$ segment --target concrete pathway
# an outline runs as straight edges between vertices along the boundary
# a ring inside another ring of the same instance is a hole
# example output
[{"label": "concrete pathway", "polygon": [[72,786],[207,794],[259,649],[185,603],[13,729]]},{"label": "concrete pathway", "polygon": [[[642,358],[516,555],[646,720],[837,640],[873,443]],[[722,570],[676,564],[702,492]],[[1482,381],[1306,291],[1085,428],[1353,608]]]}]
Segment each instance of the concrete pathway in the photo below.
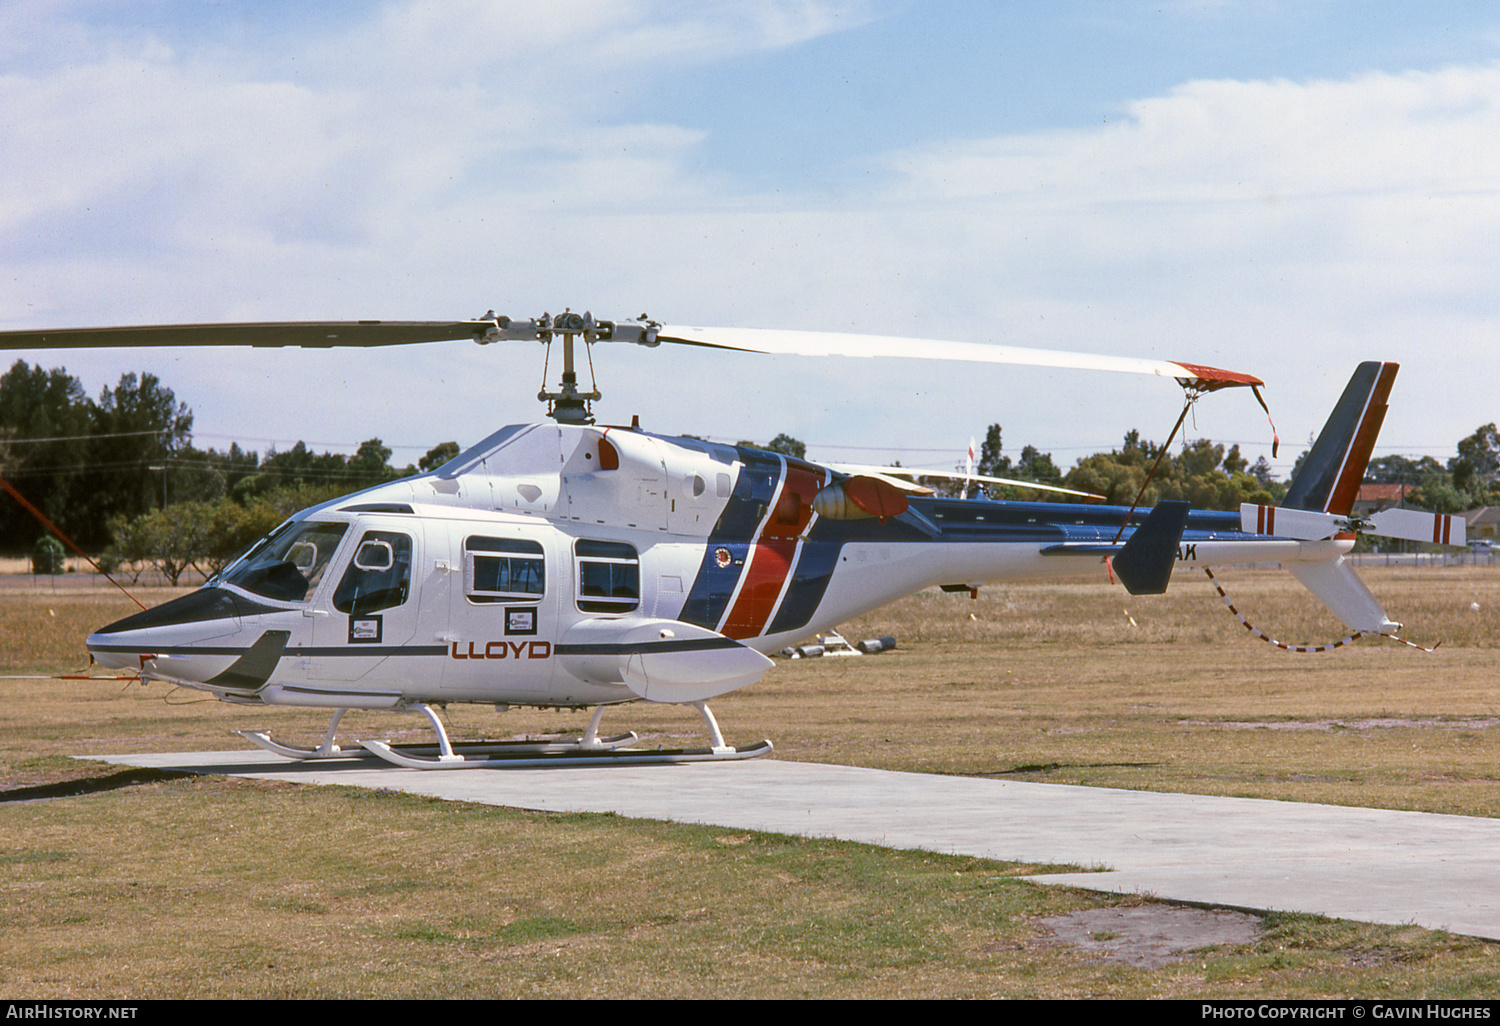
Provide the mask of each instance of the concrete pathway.
[{"label": "concrete pathway", "polygon": [[613,812],[630,817],[710,824],[1042,864],[1071,864],[1109,871],[1036,876],[1037,881],[1244,909],[1297,911],[1368,922],[1419,926],[1500,940],[1500,819],[926,775],[762,759],[750,762],[644,766],[440,771],[403,770],[370,760],[297,764],[264,753],[239,751],[94,757],[117,764],[398,790],[446,799],[540,810]]}]

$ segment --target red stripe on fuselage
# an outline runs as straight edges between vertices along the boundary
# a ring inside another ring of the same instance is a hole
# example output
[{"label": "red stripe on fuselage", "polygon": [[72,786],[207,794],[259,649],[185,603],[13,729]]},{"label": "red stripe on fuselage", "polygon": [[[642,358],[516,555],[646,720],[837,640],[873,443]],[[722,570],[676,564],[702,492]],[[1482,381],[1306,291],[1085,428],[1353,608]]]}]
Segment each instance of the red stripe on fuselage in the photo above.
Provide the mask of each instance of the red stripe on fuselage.
[{"label": "red stripe on fuselage", "polygon": [[786,460],[786,476],[772,508],[762,522],[760,534],[750,551],[740,589],[719,631],[734,640],[761,635],[774,613],[796,563],[799,538],[813,520],[812,499],[826,483],[826,474],[820,469],[791,458]]}]

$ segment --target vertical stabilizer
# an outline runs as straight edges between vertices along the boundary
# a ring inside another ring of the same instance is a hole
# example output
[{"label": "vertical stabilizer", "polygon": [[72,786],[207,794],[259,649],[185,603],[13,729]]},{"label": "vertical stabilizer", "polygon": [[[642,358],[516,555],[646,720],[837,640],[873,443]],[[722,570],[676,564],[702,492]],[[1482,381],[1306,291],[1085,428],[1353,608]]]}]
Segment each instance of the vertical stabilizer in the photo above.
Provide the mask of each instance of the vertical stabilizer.
[{"label": "vertical stabilizer", "polygon": [[1284,566],[1353,631],[1393,634],[1399,631],[1403,625],[1391,620],[1379,601],[1357,576],[1352,568],[1341,556],[1331,561],[1311,563],[1291,562]]},{"label": "vertical stabilizer", "polygon": [[1114,571],[1131,595],[1165,593],[1179,554],[1179,544],[1189,516],[1190,503],[1185,501],[1162,501],[1155,506],[1111,562]]},{"label": "vertical stabilizer", "polygon": [[1359,365],[1287,492],[1281,507],[1346,515],[1350,513],[1386,412],[1388,399],[1399,365],[1371,361]]},{"label": "vertical stabilizer", "polygon": [[[1387,400],[1399,366],[1394,363],[1366,362],[1359,365],[1289,488],[1280,508],[1316,514],[1332,514],[1330,521],[1349,516],[1387,409]],[[1352,630],[1394,635],[1402,625],[1392,622],[1379,602],[1340,554],[1330,559],[1282,564]],[[1306,537],[1353,537],[1331,533],[1338,528],[1334,522]]]}]

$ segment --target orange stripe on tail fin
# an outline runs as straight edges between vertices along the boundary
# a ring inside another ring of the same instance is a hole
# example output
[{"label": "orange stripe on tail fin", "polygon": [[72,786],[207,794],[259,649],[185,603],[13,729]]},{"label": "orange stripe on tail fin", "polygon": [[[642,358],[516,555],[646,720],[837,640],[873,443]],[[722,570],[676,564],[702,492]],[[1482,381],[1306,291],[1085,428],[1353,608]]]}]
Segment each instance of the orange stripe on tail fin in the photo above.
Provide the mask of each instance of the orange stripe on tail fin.
[{"label": "orange stripe on tail fin", "polygon": [[1288,490],[1281,507],[1349,515],[1385,415],[1390,391],[1399,367],[1396,363],[1365,362],[1359,365]]}]

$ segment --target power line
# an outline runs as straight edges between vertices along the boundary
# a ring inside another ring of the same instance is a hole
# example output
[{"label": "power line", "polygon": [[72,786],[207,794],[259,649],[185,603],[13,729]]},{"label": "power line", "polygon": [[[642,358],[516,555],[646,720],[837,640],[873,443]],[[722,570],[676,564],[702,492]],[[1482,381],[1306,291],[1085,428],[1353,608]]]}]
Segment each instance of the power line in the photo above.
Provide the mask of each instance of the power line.
[{"label": "power line", "polygon": [[46,443],[64,441],[87,440],[111,438],[147,436],[154,436],[172,433],[170,429],[124,432],[100,433],[66,436],[58,436],[38,438],[14,438],[0,437],[0,444],[10,445]]}]

